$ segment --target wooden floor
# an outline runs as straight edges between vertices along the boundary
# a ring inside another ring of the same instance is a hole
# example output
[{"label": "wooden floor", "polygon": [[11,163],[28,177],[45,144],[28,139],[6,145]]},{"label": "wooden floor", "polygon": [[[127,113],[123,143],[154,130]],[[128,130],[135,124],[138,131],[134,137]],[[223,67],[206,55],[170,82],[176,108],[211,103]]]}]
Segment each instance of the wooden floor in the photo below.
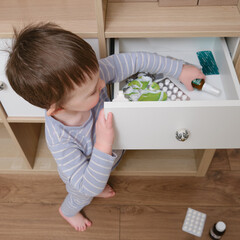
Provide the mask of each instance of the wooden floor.
[{"label": "wooden floor", "polygon": [[[109,181],[117,193],[113,199],[94,199],[91,205],[85,208],[85,213],[93,222],[93,226],[84,233],[77,232],[59,216],[58,209],[66,194],[64,186],[56,174],[42,175],[34,173],[22,175],[6,174],[0,174],[0,240],[72,240],[79,239],[84,240],[88,239],[95,240],[136,240],[177,240],[208,239],[208,230],[216,221],[221,220],[225,221],[227,225],[227,230],[222,240],[240,240],[240,150],[217,150],[213,161],[206,177],[122,177],[112,176]],[[182,225],[188,207],[206,213],[207,217],[203,234],[201,238],[195,237],[182,231]]]}]

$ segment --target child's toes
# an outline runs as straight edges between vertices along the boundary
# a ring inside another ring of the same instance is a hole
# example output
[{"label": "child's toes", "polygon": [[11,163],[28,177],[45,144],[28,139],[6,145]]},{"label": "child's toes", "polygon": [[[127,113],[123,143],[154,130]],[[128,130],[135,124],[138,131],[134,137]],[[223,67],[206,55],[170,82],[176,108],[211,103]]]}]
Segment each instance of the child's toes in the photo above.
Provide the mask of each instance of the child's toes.
[{"label": "child's toes", "polygon": [[86,225],[89,227],[93,224],[89,221],[86,221]]},{"label": "child's toes", "polygon": [[86,226],[85,225],[81,227],[81,231],[85,231],[86,230]]}]

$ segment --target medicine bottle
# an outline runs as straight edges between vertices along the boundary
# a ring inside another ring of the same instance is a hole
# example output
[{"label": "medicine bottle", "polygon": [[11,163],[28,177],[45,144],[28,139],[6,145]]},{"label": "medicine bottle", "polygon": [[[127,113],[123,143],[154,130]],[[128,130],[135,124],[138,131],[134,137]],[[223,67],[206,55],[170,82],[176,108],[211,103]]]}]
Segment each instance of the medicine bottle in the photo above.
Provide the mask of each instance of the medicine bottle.
[{"label": "medicine bottle", "polygon": [[224,222],[220,221],[218,221],[218,222],[214,224],[214,226],[210,229],[209,234],[211,238],[211,239],[216,240],[222,239],[221,238],[225,232],[226,230],[226,224]]},{"label": "medicine bottle", "polygon": [[216,96],[220,94],[220,90],[219,90],[211,85],[206,83],[204,80],[205,79],[196,79],[192,81],[192,86],[197,89],[200,90],[201,90],[208,93]]}]

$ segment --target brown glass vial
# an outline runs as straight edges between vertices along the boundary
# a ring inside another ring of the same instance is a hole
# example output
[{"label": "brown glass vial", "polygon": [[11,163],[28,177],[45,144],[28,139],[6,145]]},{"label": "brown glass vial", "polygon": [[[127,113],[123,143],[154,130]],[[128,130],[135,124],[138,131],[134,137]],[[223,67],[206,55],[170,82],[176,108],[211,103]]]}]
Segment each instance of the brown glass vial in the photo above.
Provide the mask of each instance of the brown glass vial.
[{"label": "brown glass vial", "polygon": [[192,86],[197,89],[208,93],[213,95],[218,96],[220,94],[220,90],[216,88],[211,85],[206,83],[204,79],[196,79],[192,81]]},{"label": "brown glass vial", "polygon": [[210,239],[217,240],[221,239],[226,230],[226,224],[224,222],[220,221],[218,221],[218,222],[214,224],[214,226],[210,229],[209,234],[209,236],[212,238]]}]

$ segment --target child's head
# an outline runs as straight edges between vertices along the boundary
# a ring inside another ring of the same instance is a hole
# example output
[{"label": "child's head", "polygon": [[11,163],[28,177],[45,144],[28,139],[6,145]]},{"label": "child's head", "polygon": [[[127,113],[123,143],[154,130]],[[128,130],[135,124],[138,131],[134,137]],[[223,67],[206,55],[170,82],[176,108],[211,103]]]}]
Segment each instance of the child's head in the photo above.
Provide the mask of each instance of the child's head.
[{"label": "child's head", "polygon": [[76,35],[68,31],[62,29],[58,26],[51,23],[45,24],[29,25],[18,33],[14,29],[15,37],[6,68],[6,72],[9,82],[16,93],[32,104],[39,107],[47,109],[54,103],[57,107],[61,107],[68,92],[74,89],[74,86],[81,86],[94,75],[98,72],[99,68],[98,62],[95,53],[89,44]]}]

